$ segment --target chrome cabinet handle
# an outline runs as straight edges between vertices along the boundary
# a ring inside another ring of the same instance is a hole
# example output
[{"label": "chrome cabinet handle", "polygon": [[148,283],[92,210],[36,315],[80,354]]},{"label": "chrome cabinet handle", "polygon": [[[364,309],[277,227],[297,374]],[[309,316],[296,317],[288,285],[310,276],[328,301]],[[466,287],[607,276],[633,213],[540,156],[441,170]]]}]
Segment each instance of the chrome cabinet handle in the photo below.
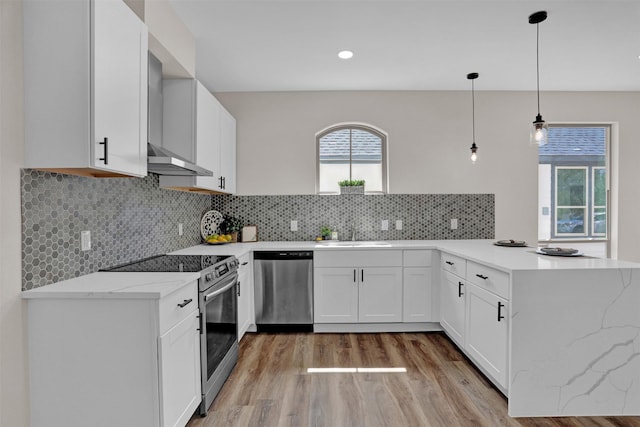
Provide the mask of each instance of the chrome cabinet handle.
[{"label": "chrome cabinet handle", "polygon": [[476,276],[484,280],[487,280],[488,278],[488,276],[485,276],[481,274],[476,274]]},{"label": "chrome cabinet handle", "polygon": [[102,142],[99,142],[99,145],[104,145],[104,157],[98,159],[104,161],[104,164],[107,165],[108,163],[108,139],[106,136]]},{"label": "chrome cabinet handle", "polygon": [[187,299],[183,300],[183,303],[181,303],[177,304],[178,307],[183,308],[187,305],[193,301],[193,299]]},{"label": "chrome cabinet handle", "polygon": [[461,282],[459,282],[458,285],[458,296],[461,297],[465,294],[462,291],[462,286],[464,286],[465,285]]},{"label": "chrome cabinet handle", "polygon": [[504,304],[500,302],[498,302],[498,308],[497,317],[497,321],[500,322],[502,318],[503,320],[505,316],[501,315],[501,308],[504,307]]}]

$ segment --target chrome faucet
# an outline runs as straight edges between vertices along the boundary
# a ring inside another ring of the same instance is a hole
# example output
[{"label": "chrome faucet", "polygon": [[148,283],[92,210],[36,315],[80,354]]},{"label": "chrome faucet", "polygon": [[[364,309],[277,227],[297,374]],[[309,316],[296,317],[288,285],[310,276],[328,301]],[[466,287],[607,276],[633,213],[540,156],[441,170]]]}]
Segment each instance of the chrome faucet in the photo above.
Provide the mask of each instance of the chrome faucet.
[{"label": "chrome faucet", "polygon": [[355,220],[352,219],[351,224],[351,241],[356,241],[356,224]]}]

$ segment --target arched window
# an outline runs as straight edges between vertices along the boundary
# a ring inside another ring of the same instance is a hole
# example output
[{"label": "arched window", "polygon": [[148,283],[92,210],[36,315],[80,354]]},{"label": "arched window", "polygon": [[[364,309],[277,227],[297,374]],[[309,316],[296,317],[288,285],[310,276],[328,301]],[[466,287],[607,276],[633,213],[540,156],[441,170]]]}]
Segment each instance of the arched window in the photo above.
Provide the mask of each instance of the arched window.
[{"label": "arched window", "polygon": [[317,149],[317,193],[322,194],[339,193],[338,182],[344,180],[365,180],[365,193],[387,193],[387,163],[386,159],[387,147],[387,136],[379,130],[365,125],[357,124],[343,124],[329,128],[316,135]]}]

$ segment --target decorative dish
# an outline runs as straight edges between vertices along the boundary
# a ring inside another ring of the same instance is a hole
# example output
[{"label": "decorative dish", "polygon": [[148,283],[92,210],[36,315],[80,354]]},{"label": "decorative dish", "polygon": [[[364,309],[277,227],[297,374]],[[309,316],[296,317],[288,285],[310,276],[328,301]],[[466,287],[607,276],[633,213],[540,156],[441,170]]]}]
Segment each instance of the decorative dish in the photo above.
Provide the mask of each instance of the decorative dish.
[{"label": "decorative dish", "polygon": [[494,243],[494,245],[498,246],[515,247],[525,247],[527,246],[526,242],[510,239],[508,240],[500,240]]},{"label": "decorative dish", "polygon": [[570,248],[552,248],[549,247],[545,248],[537,248],[536,253],[545,255],[556,256],[572,257],[583,256],[583,253],[576,249]]},{"label": "decorative dish", "polygon": [[223,215],[219,212],[214,210],[210,210],[204,214],[201,220],[201,236],[205,241],[207,237],[218,233],[220,224],[222,223],[224,219]]},{"label": "decorative dish", "polygon": [[231,243],[230,241],[218,242],[210,241],[206,241],[205,239],[205,243],[211,245],[222,245],[226,244]]}]

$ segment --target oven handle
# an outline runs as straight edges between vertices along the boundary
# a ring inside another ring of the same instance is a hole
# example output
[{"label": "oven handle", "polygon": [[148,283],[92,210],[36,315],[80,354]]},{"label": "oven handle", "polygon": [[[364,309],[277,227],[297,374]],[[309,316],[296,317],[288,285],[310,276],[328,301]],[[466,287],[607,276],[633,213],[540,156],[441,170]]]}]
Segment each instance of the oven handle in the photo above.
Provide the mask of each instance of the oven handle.
[{"label": "oven handle", "polygon": [[237,278],[234,277],[234,278],[230,283],[226,285],[222,288],[208,294],[204,296],[204,300],[205,302],[214,297],[223,293],[232,287],[236,285]]}]

